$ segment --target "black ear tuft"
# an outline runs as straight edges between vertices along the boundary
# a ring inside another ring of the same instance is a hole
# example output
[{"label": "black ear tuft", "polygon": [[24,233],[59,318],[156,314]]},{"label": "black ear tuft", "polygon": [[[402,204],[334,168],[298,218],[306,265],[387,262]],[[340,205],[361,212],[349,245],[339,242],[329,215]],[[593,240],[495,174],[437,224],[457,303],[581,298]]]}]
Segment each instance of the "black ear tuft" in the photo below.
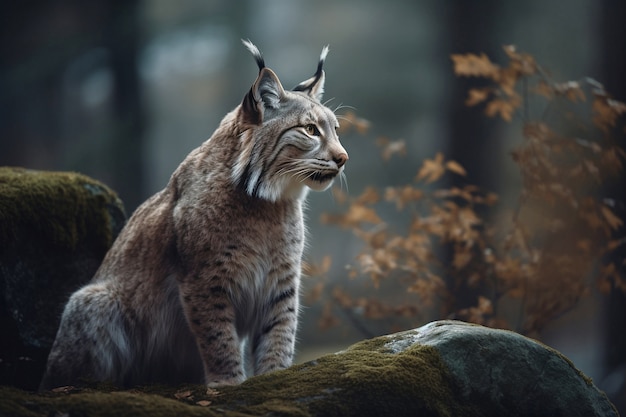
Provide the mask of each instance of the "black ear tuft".
[{"label": "black ear tuft", "polygon": [[256,61],[260,72],[264,67],[265,69],[265,64],[264,59],[261,53],[257,47],[248,39],[249,40],[243,40],[242,38],[242,42],[246,47],[252,54],[254,57]]},{"label": "black ear tuft", "polygon": [[270,69],[266,67],[262,54],[256,46],[249,40],[242,40],[242,42],[253,55],[259,68],[259,75],[251,88],[244,98],[241,105],[244,119],[247,123],[258,125],[262,123],[265,109],[270,108],[278,108],[281,100],[284,95],[284,90],[276,74]]},{"label": "black ear tuft", "polygon": [[300,91],[305,92],[311,97],[319,101],[322,99],[323,94],[324,90],[325,74],[323,70],[323,66],[327,55],[329,51],[329,47],[327,44],[322,50],[318,64],[317,69],[314,75],[310,78],[302,82],[295,87],[292,91]]}]

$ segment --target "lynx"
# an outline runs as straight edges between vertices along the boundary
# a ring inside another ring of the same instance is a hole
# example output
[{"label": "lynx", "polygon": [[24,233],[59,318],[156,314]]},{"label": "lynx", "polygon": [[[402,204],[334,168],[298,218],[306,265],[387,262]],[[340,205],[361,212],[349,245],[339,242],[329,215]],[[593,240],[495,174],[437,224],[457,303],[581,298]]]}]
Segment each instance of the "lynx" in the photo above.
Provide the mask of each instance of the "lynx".
[{"label": "lynx", "polygon": [[333,111],[321,103],[325,78],[323,66],[329,47],[324,47],[315,74],[289,91],[284,89],[275,73],[267,67],[259,50],[250,41],[243,41],[260,67],[258,77],[239,105],[224,118],[211,138],[189,154],[174,172],[165,188],[150,198],[136,210],[116,240],[90,283],[73,294],[65,307],[58,332],[49,356],[41,389],[78,384],[83,380],[109,381],[121,387],[150,383],[204,383],[210,386],[237,384],[245,380],[246,373],[261,374],[290,366],[294,352],[299,305],[299,285],[304,244],[303,203],[309,189],[324,191],[343,170],[348,157],[337,136],[338,121]]}]

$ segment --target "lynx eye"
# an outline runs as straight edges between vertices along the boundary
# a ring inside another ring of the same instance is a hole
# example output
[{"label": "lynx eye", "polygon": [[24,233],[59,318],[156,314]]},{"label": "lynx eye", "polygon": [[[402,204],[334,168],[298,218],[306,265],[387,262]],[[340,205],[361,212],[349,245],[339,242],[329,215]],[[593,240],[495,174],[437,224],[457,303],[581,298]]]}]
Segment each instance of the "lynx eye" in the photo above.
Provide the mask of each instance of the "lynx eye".
[{"label": "lynx eye", "polygon": [[312,124],[308,124],[304,126],[304,129],[307,134],[311,136],[320,136],[321,134],[316,125]]}]

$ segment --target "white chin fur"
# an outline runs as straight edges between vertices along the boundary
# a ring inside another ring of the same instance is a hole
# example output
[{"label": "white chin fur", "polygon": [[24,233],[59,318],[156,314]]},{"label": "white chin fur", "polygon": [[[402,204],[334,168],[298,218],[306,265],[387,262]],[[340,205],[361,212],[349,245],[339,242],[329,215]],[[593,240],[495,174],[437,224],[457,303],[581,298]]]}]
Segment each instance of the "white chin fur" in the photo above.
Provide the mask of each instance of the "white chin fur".
[{"label": "white chin fur", "polygon": [[309,179],[305,181],[305,184],[311,189],[315,191],[323,191],[329,188],[332,184],[334,180],[334,178],[321,182],[312,180]]}]

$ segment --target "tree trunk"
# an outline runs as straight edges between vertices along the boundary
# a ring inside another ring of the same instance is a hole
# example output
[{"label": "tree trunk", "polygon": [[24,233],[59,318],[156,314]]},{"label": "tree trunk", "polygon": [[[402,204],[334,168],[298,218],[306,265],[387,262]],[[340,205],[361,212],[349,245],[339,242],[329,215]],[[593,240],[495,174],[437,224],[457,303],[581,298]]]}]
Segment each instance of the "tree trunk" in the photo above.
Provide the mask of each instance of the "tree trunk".
[{"label": "tree trunk", "polygon": [[[626,44],[626,3],[621,0],[603,0],[601,7],[601,13],[599,26],[602,30],[602,35],[600,55],[600,80],[611,95],[618,100],[626,101]],[[626,414],[626,382],[624,378],[626,374],[626,325],[626,298],[624,293],[616,288],[609,297],[606,313],[606,344],[605,365],[608,375],[613,374],[610,380],[615,381],[609,386],[602,386],[618,409],[621,415]],[[605,195],[621,203],[621,219],[626,221],[626,211],[624,207],[624,192],[626,185],[623,174],[622,178],[609,188],[605,189]],[[626,249],[623,244],[612,260],[620,270],[622,276],[626,276],[626,269],[624,263],[626,256]],[[621,143],[625,142],[622,137]]]}]

